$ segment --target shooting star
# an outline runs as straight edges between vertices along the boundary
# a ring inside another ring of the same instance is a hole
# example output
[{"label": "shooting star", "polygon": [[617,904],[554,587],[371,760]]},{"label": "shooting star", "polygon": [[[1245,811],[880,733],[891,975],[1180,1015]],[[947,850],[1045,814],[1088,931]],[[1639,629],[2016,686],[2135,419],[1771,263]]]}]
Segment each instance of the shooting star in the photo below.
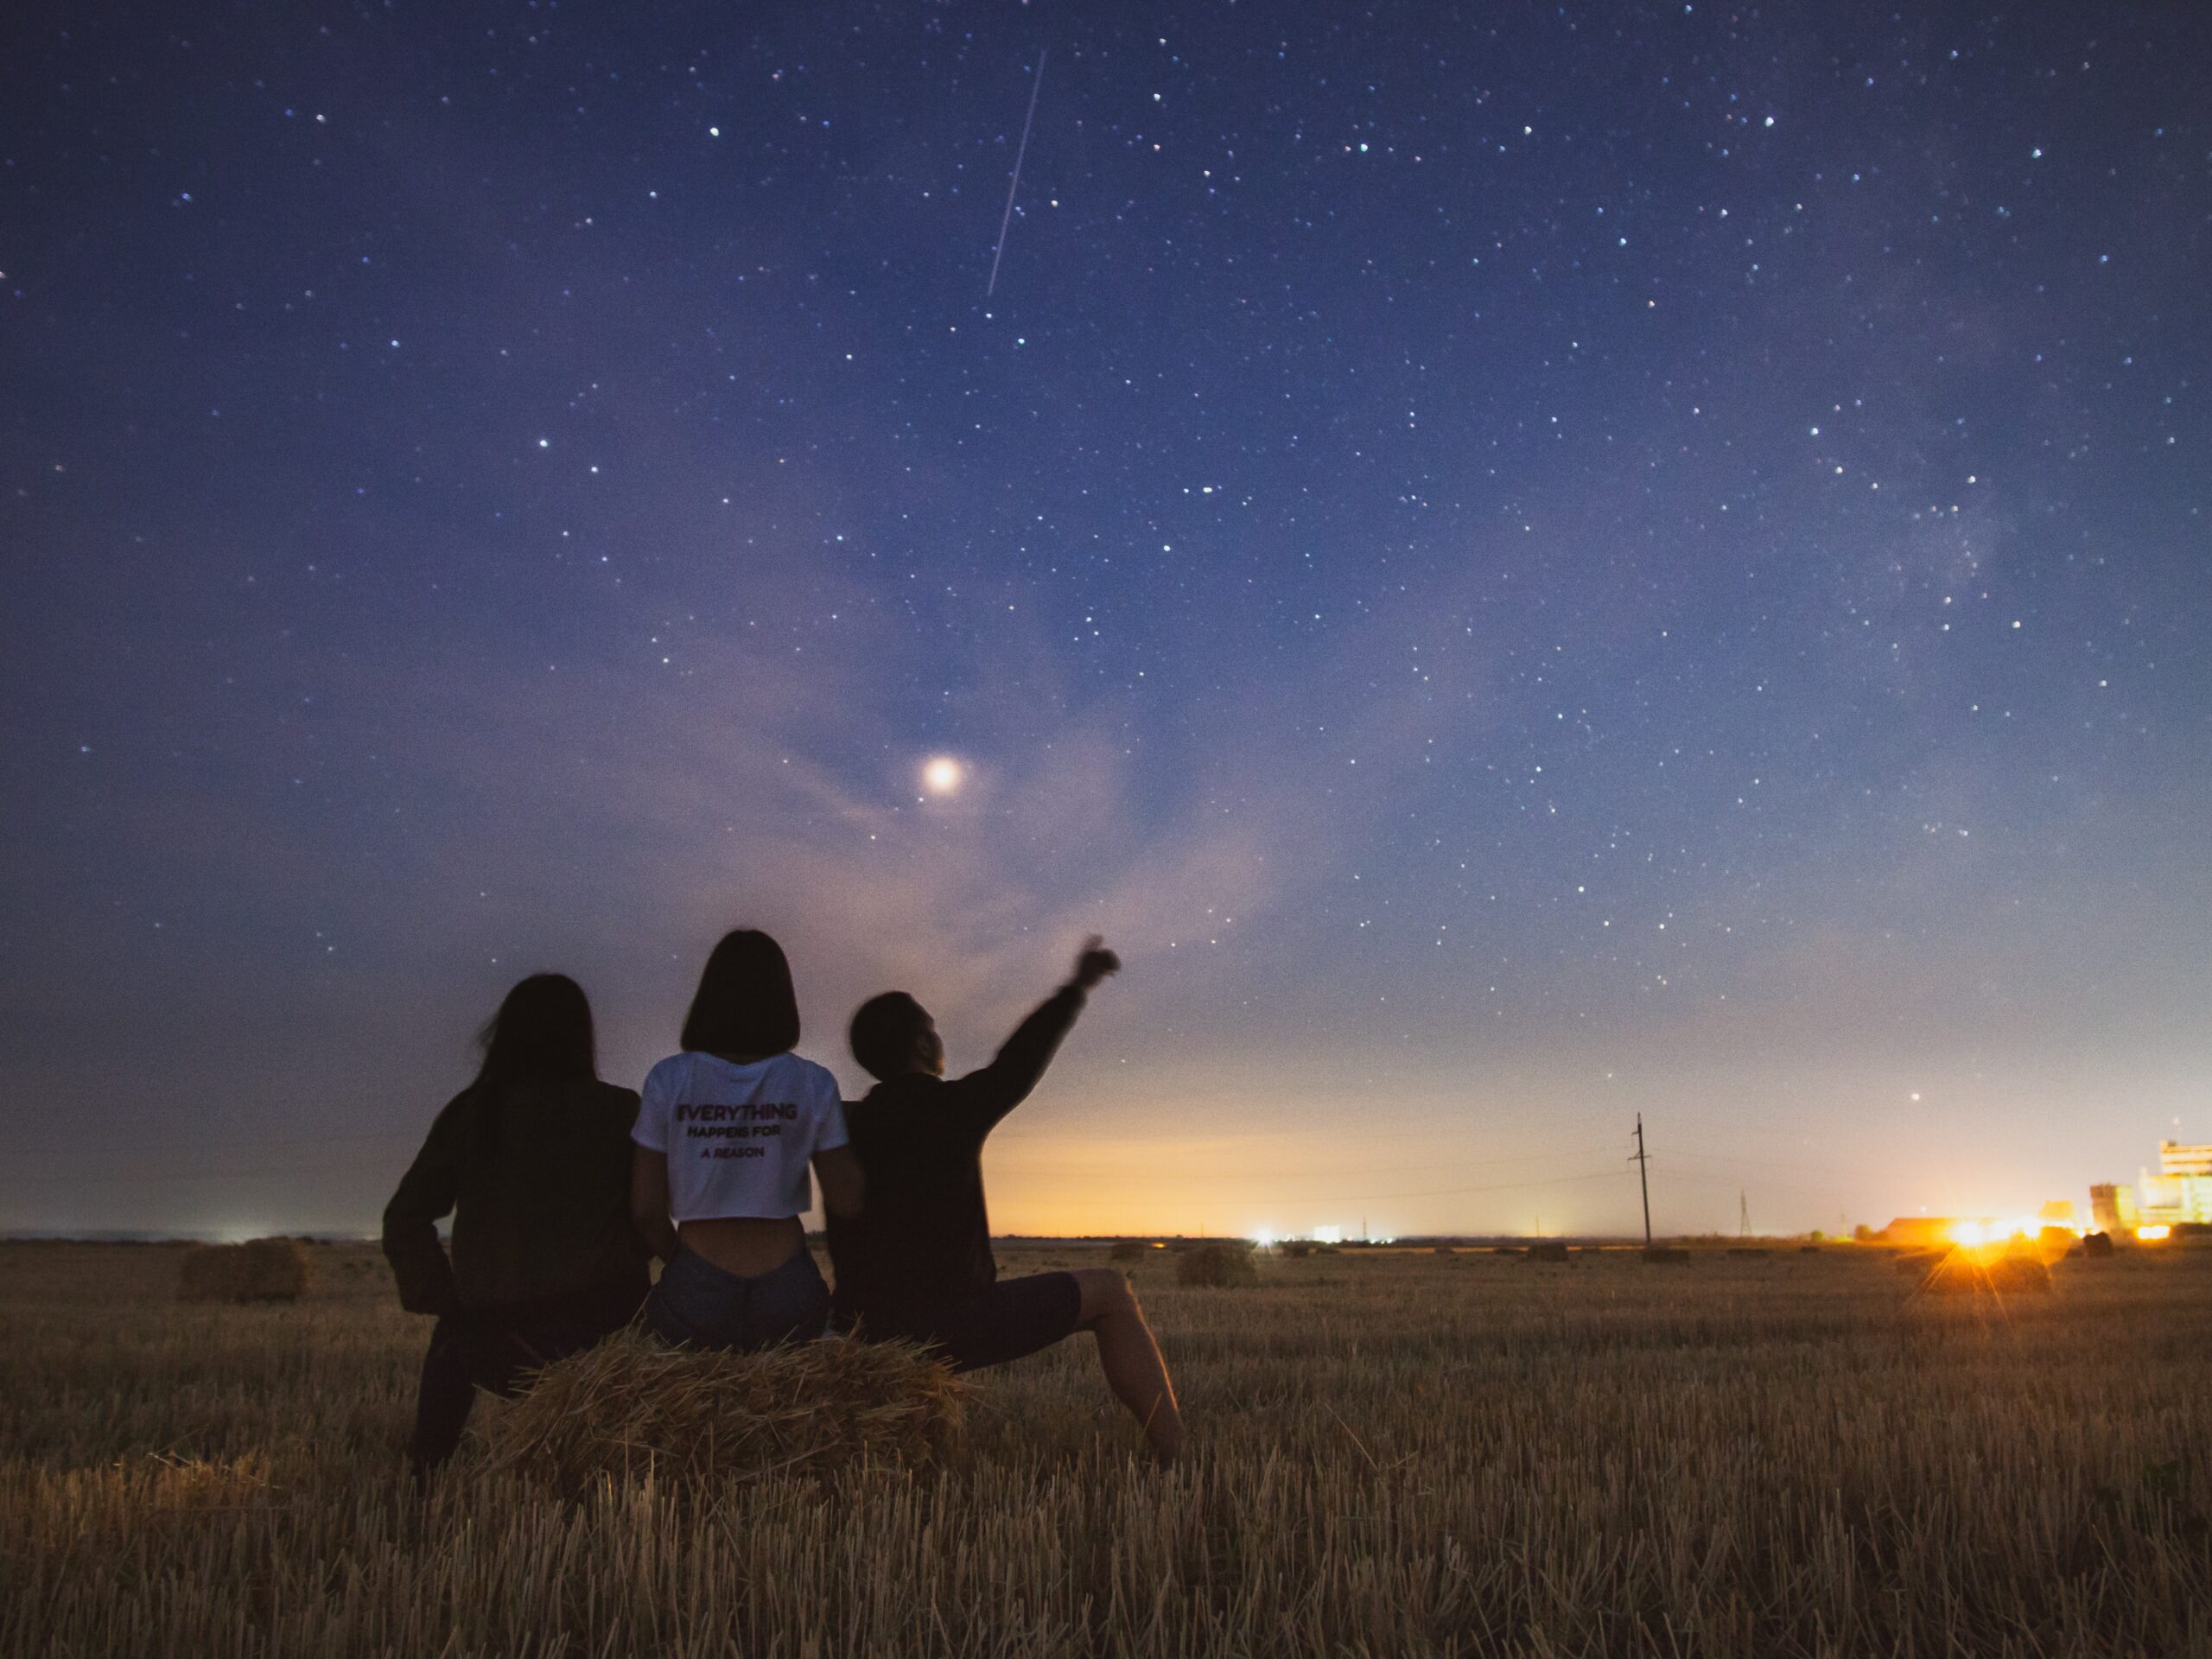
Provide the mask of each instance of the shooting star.
[{"label": "shooting star", "polygon": [[993,295],[1018,188],[1021,168],[1035,115],[1047,49],[1041,48],[1024,126],[1018,149],[987,289],[987,299]]}]

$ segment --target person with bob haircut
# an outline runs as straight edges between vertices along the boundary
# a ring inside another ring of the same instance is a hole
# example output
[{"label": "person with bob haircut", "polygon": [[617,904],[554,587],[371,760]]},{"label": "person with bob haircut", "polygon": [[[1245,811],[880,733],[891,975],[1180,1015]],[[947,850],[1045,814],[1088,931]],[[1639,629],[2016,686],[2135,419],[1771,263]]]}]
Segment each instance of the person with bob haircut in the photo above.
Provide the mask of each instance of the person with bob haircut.
[{"label": "person with bob haircut", "polygon": [[632,1135],[631,1214],[639,1232],[666,1265],[646,1304],[647,1322],[666,1341],[705,1348],[750,1351],[824,1334],[830,1296],[806,1244],[802,1219],[813,1205],[810,1169],[820,1178],[826,1207],[833,1217],[859,1211],[862,1177],[848,1141],[838,1085],[827,1069],[792,1053],[802,1031],[789,962],[767,933],[743,929],[727,933],[710,954],[681,1032],[682,1052],[656,1064],[646,1078]]},{"label": "person with bob haircut", "polygon": [[1033,1091],[1093,988],[1121,965],[1096,937],[1082,948],[1071,978],[1023,1021],[986,1068],[947,1081],[944,1049],[932,1018],[912,995],[894,990],[868,1000],[853,1017],[849,1037],[855,1058],[880,1082],[847,1112],[853,1147],[868,1184],[868,1207],[857,1215],[830,1212],[829,1231],[839,1316],[863,1338],[914,1340],[940,1351],[957,1370],[987,1368],[1035,1353],[1079,1331],[1092,1332],[1109,1388],[1141,1423],[1155,1459],[1169,1463],[1182,1451],[1185,1432],[1164,1359],[1125,1274],[1116,1269],[1084,1269],[1000,1281],[992,1249],[981,1167],[982,1144],[993,1128]]},{"label": "person with bob haircut", "polygon": [[[639,1102],[634,1092],[598,1080],[592,1014],[582,988],[566,976],[545,972],[516,983],[478,1036],[482,1058],[476,1078],[442,1110],[383,1215],[383,1243],[405,1309],[437,1317],[423,1363],[410,1456],[419,1472],[445,1462],[457,1447],[478,1389],[512,1396],[528,1371],[590,1346],[633,1319],[649,1289],[649,1258],[627,1211],[628,1139]],[[440,1244],[435,1223],[453,1213],[450,1255]]]}]

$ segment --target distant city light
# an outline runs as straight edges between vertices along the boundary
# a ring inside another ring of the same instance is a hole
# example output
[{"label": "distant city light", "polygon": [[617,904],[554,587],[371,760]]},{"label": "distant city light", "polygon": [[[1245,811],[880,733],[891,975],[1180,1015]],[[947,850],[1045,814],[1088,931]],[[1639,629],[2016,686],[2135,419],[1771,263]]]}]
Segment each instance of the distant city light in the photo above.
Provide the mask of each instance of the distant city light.
[{"label": "distant city light", "polygon": [[2171,1225],[2164,1224],[2152,1224],[2136,1228],[2136,1236],[2139,1241],[2147,1243],[2157,1242],[2167,1239],[2171,1234]]},{"label": "distant city light", "polygon": [[1340,1225],[1317,1226],[1313,1231],[1313,1238],[1315,1243],[1333,1245],[1341,1243],[1343,1239],[1343,1230]]}]

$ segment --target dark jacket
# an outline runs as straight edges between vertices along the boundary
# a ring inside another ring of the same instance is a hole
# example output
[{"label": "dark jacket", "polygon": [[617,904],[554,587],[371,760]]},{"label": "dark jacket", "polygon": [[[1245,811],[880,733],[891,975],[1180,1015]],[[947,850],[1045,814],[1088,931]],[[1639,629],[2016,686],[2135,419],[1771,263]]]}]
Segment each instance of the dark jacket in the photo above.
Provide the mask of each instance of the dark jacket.
[{"label": "dark jacket", "polygon": [[[384,1213],[383,1242],[404,1306],[413,1312],[443,1315],[636,1289],[641,1300],[648,1281],[649,1256],[629,1217],[630,1133],[639,1103],[635,1092],[594,1081],[514,1083],[498,1089],[473,1085],[446,1105]],[[454,1212],[450,1262],[436,1235],[435,1222]]]},{"label": "dark jacket", "polygon": [[914,1312],[992,1284],[996,1277],[980,1162],[982,1144],[992,1128],[1032,1091],[1085,1002],[1083,992],[1069,985],[1032,1013],[984,1069],[950,1081],[916,1072],[886,1080],[846,1109],[849,1138],[865,1175],[866,1201],[859,1217],[828,1218],[837,1306],[849,1315],[878,1317]]}]

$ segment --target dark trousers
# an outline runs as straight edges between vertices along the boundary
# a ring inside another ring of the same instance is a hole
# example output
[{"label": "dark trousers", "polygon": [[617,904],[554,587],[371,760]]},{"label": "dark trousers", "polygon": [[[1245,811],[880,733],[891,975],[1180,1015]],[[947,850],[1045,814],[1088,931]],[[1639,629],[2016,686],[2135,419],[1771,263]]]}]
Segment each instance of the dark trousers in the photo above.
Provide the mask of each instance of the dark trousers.
[{"label": "dark trousers", "polygon": [[646,1287],[642,1283],[508,1306],[457,1311],[437,1319],[423,1365],[410,1458],[419,1470],[432,1467],[448,1460],[458,1446],[479,1388],[505,1398],[519,1392],[530,1373],[563,1357],[584,1351],[632,1321],[644,1300]]}]

